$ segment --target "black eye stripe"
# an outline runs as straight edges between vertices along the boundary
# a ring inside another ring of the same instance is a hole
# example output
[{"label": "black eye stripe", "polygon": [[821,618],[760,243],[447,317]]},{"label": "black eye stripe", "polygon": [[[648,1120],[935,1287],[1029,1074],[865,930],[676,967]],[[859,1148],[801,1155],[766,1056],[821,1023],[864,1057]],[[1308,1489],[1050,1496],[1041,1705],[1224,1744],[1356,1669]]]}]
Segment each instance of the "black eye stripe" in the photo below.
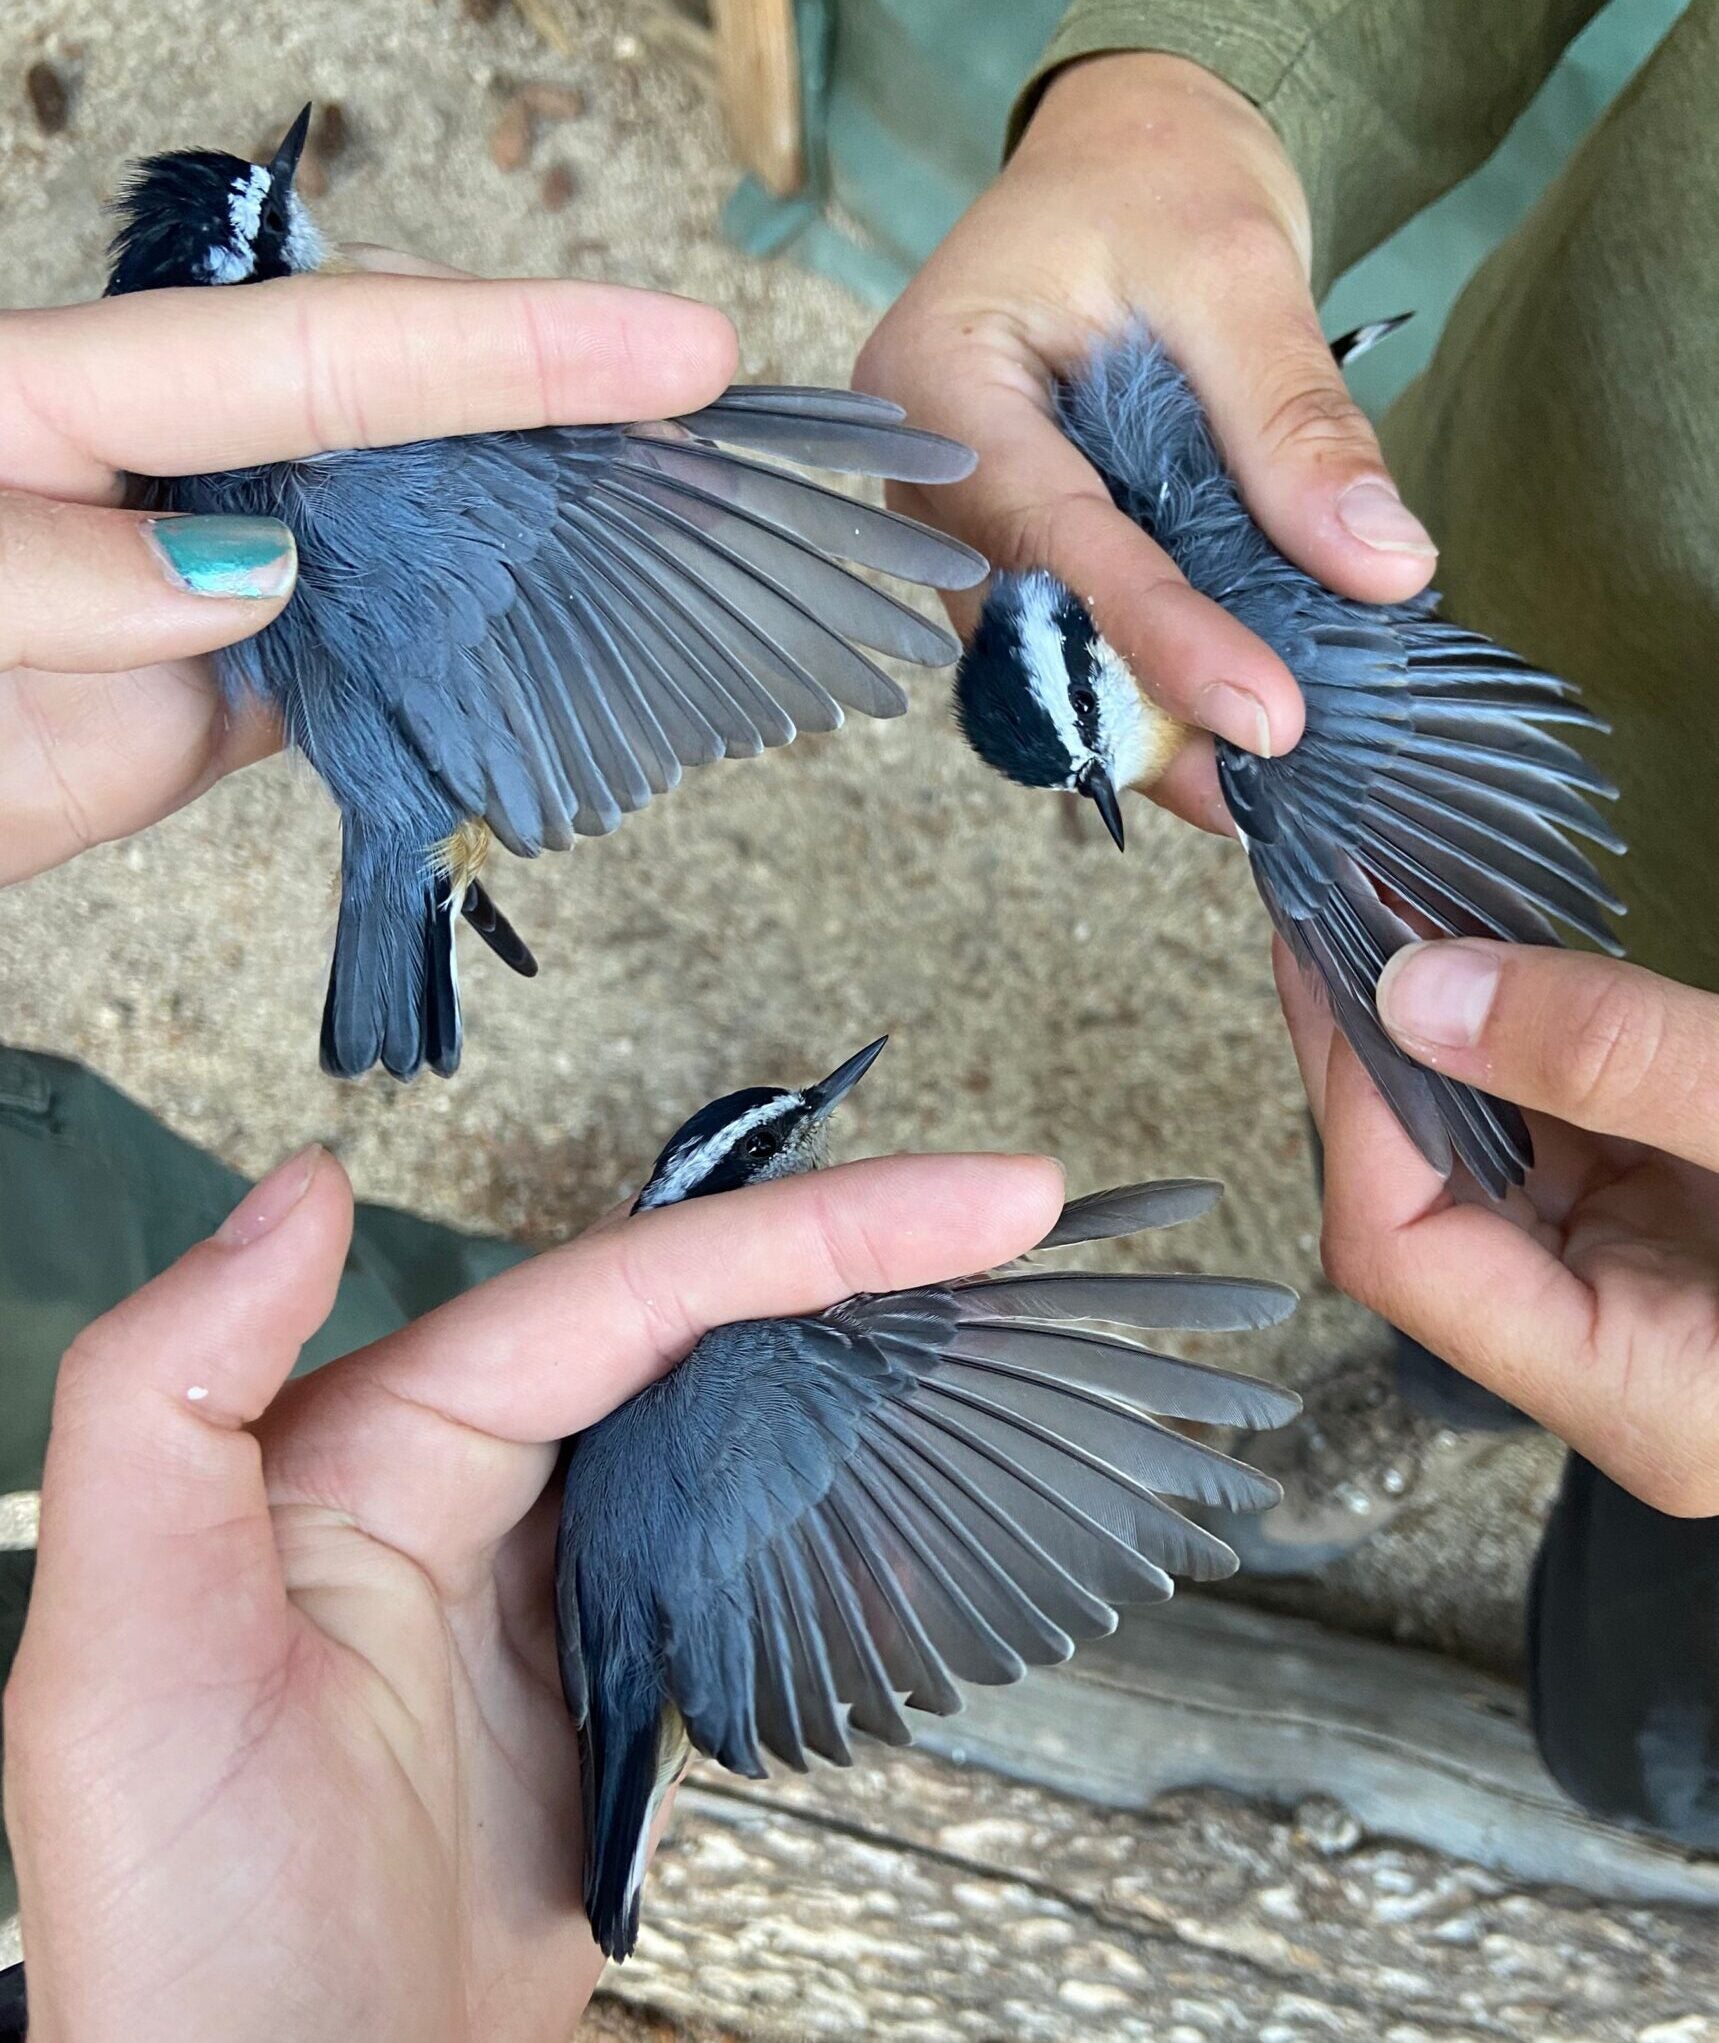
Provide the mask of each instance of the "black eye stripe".
[{"label": "black eye stripe", "polygon": [[1095,747],[1099,736],[1099,708],[1095,686],[1098,666],[1096,629],[1088,612],[1080,604],[1069,602],[1061,606],[1056,616],[1078,729],[1083,740]]}]

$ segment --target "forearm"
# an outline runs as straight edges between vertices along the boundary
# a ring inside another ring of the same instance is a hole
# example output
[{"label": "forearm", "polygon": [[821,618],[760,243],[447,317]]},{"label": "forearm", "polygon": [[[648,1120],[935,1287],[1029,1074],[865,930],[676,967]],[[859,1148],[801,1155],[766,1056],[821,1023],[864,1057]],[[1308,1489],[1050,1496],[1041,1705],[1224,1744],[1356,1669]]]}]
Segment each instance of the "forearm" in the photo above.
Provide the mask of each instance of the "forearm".
[{"label": "forearm", "polygon": [[1597,0],[1328,0],[1076,0],[1016,103],[1009,144],[1017,143],[1053,75],[1075,61],[1111,51],[1157,52],[1195,62],[1257,106],[1275,129],[1306,187],[1312,228],[1314,290],[1320,296],[1337,274],[1484,160],[1533,95],[1569,41],[1600,8]]}]

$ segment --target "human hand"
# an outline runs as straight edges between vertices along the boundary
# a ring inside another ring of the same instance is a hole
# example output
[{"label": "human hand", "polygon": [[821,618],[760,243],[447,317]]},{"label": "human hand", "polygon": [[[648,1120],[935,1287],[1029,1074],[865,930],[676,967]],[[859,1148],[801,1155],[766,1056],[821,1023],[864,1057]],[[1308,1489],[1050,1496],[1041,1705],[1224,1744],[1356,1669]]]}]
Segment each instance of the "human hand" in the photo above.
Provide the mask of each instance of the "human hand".
[{"label": "human hand", "polygon": [[1280,945],[1279,987],[1325,1148],[1324,1264],[1338,1286],[1535,1418],[1650,1507],[1683,1518],[1719,1514],[1719,1000],[1609,958],[1465,940],[1410,946],[1391,959],[1379,986],[1379,1012],[1397,1043],[1417,1061],[1531,1110],[1537,1162],[1526,1187],[1498,1207],[1447,1188],[1420,1158]]},{"label": "human hand", "polygon": [[65,1358],[47,1458],[36,1587],[5,1710],[6,1815],[18,1859],[34,2043],[216,2043],[236,2036],[509,2043],[568,2036],[601,1968],[580,1911],[578,1761],[556,1674],[551,1591],[557,1441],[605,1415],[722,1322],[820,1309],[848,1295],[938,1280],[1005,1261],[1040,1239],[1060,1208],[1061,1174],[1043,1159],[963,1156],[882,1159],[634,1216],[521,1266],[372,1347],[287,1384],[287,1372],[333,1302],[351,1230],[351,1192],[337,1163],[312,1148],[259,1185],[215,1236],[90,1329]]},{"label": "human hand", "polygon": [[[1189,589],[1163,552],[1112,504],[1098,476],[1055,426],[1046,394],[1050,379],[1081,364],[1094,342],[1140,314],[1163,339],[1204,400],[1252,512],[1287,556],[1337,590],[1366,601],[1401,601],[1425,586],[1435,558],[1431,541],[1397,498],[1370,427],[1349,396],[1321,334],[1308,283],[1309,217],[1296,175],[1265,119],[1230,88],[1182,58],[1120,53],[1075,64],[1054,78],[1006,170],[960,221],[879,326],[856,365],[855,384],[903,403],[919,424],[964,438],[981,456],[971,480],[930,493],[896,491],[900,506],[951,530],[1004,568],[1047,567],[1088,602],[1099,627],[1167,711],[1257,753],[1289,750],[1302,730],[1301,696],[1282,662],[1217,604]],[[1228,829],[1209,745],[1193,745],[1152,792],[1155,798],[1207,828]],[[977,614],[971,597],[952,607],[960,626]]]},{"label": "human hand", "polygon": [[299,278],[235,288],[152,292],[57,310],[0,313],[0,747],[0,886],[154,822],[281,743],[277,724],[262,709],[227,711],[204,654],[263,629],[290,598],[296,562],[289,531],[269,520],[156,520],[118,509],[124,471],[164,477],[448,434],[670,415],[704,404],[725,386],[735,368],[735,336],[723,315],[689,301],[635,290],[563,281],[458,282],[435,266],[365,251],[368,266],[402,273]]}]

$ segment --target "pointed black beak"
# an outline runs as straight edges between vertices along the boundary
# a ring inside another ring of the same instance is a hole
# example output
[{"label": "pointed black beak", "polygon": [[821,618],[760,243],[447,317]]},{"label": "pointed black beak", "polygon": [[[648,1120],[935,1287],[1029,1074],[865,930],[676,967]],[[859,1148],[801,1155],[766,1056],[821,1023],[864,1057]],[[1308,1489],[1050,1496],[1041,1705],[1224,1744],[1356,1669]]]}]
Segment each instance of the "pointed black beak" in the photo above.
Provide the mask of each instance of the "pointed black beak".
[{"label": "pointed black beak", "polygon": [[307,103],[294,122],[267,167],[274,190],[283,194],[290,189],[307,140],[314,103]]},{"label": "pointed black beak", "polygon": [[886,1034],[847,1060],[828,1076],[805,1091],[804,1098],[818,1120],[826,1117],[865,1074],[883,1051],[889,1039]]},{"label": "pointed black beak", "polygon": [[1075,782],[1076,790],[1093,802],[1118,850],[1125,850],[1124,826],[1116,788],[1103,768],[1094,763],[1084,768]]}]

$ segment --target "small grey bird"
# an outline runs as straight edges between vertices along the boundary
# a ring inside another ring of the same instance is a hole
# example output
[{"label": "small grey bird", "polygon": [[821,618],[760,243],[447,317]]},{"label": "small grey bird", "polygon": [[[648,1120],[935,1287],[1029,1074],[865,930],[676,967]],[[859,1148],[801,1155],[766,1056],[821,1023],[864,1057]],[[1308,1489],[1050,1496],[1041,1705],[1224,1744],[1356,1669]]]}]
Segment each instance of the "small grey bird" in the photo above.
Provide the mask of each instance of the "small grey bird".
[{"label": "small grey bird", "polygon": [[[1104,345],[1054,393],[1064,431],[1104,478],[1114,501],[1163,548],[1193,587],[1221,604],[1280,655],[1304,691],[1305,736],[1286,756],[1266,760],[1218,742],[1219,781],[1273,924],[1330,1000],[1336,1021],[1422,1155],[1445,1175],[1458,1160],[1493,1197],[1523,1179],[1533,1153],[1519,1110],[1413,1064],[1378,1022],[1374,996],[1386,960],[1402,946],[1428,933],[1559,943],[1558,924],[1613,954],[1620,950],[1603,917],[1624,908],[1571,837],[1624,850],[1589,798],[1617,791],[1547,726],[1605,729],[1564,683],[1480,635],[1439,619],[1434,596],[1374,607],[1334,594],[1286,559],[1253,521],[1228,473],[1197,396],[1165,351],[1138,328]],[[1120,849],[1124,837],[1118,790],[1151,787],[1191,735],[1150,701],[1075,594],[1046,572],[997,575],[956,677],[956,715],[974,751],[1022,786],[1079,791],[1093,801]],[[1333,345],[1340,364],[1402,323],[1366,326]]]},{"label": "small grey bird", "polygon": [[[760,455],[853,475],[944,483],[971,471],[970,449],[905,426],[900,408],[850,392],[739,385],[697,414],[674,421],[482,434],[140,484],[142,500],[172,511],[280,518],[295,532],[301,568],[292,603],[262,634],[215,655],[222,692],[271,704],[341,809],[341,904],[320,1045],[325,1069],[349,1077],[380,1063],[398,1078],[457,1068],[462,1031],[454,955],[454,914],[462,914],[507,964],[529,977],[536,964],[479,879],[494,838],[521,857],[610,831],[697,765],[756,753],[842,724],[845,710],[892,718],[908,700],[861,647],[927,666],[950,663],[959,649],[950,634],[850,570],[859,565],[923,586],[969,587],[986,572],[981,557],[925,527],[831,490]],[[310,121],[307,106],[269,163],[186,150],[143,161],[121,196],[108,292],[258,283],[321,267],[325,245],[292,184]]]},{"label": "small grey bird", "polygon": [[[1159,1419],[1265,1430],[1294,1417],[1300,1400],[1280,1387],[1163,1354],[1088,1326],[1225,1331],[1267,1327],[1292,1311],[1296,1294],[1274,1283],[1220,1277],[1049,1272],[1017,1263],[999,1274],[849,1301],[806,1317],[727,1325],[704,1336],[678,1368],[570,1443],[554,1575],[561,1681],[583,1747],[584,1905],[602,1950],[623,1959],[635,1943],[647,1840],[656,1811],[695,1747],[739,1775],[762,1777],[765,1753],[800,1771],[811,1752],[845,1766],[853,1730],[898,1746],[911,1742],[905,1707],[947,1716],[962,1707],[958,1683],[1007,1684],[1115,1628],[1117,1606],[1167,1599],[1173,1572],[1208,1580],[1234,1571],[1232,1550],[1165,1502],[1165,1495],[1242,1512],[1274,1504],[1279,1486]],[[881,1039],[805,1091],[755,1087],[713,1102],[676,1131],[637,1202],[653,1208],[813,1168],[823,1161],[828,1115],[884,1048]],[[1218,1202],[1218,1183],[1180,1180],[1127,1186],[1071,1202],[1040,1248],[1053,1249],[1193,1220]]]}]

